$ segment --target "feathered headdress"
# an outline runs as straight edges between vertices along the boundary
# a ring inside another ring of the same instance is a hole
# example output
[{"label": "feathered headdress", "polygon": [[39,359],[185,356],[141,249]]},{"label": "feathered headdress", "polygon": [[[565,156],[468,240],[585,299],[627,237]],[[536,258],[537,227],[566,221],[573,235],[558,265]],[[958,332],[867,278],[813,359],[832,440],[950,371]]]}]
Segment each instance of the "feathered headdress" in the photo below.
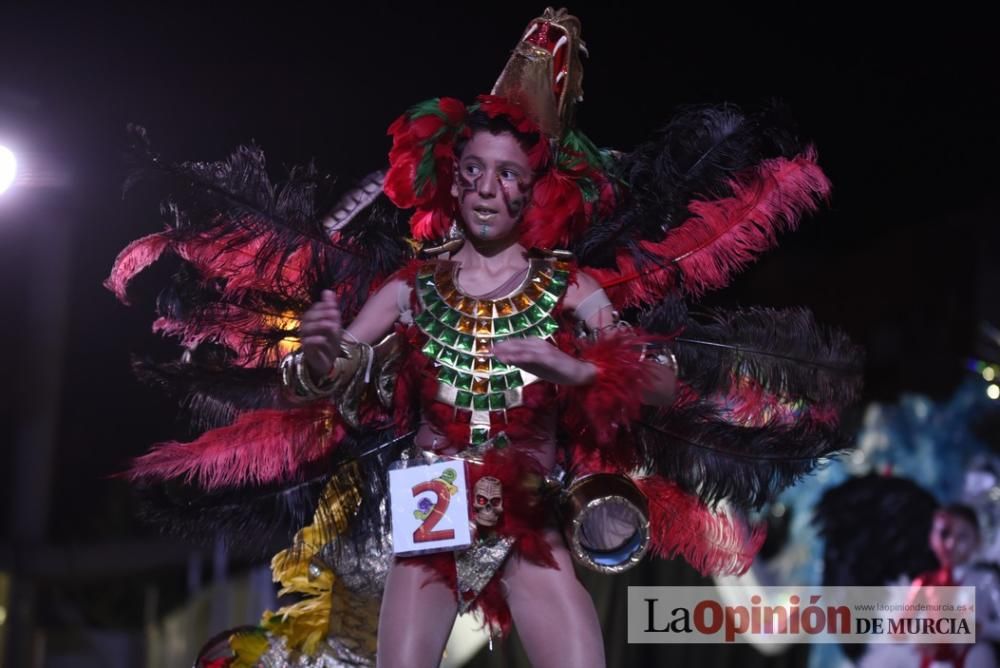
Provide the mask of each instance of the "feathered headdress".
[{"label": "feathered headdress", "polygon": [[599,150],[572,125],[573,107],[582,97],[582,76],[581,53],[585,53],[578,19],[561,10],[548,10],[530,23],[490,94],[480,96],[470,107],[452,98],[437,98],[415,105],[392,124],[387,132],[393,137],[385,188],[386,195],[401,209],[415,209],[410,221],[413,237],[425,241],[440,240],[447,235],[457,210],[449,191],[453,176],[456,143],[470,136],[467,120],[472,113],[481,112],[491,119],[502,117],[523,135],[538,135],[539,140],[527,150],[535,175],[531,201],[525,212],[520,241],[528,247],[566,248],[583,234],[592,218],[612,208],[615,192],[608,177],[610,155]]}]

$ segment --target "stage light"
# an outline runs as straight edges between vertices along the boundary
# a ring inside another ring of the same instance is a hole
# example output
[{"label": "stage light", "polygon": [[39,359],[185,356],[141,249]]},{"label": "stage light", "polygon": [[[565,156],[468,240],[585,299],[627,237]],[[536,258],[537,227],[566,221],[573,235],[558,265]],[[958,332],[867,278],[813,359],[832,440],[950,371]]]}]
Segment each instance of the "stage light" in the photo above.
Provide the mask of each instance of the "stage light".
[{"label": "stage light", "polygon": [[15,155],[11,150],[4,146],[0,145],[0,196],[13,184],[17,171],[17,163]]},{"label": "stage light", "polygon": [[987,394],[989,398],[995,400],[1000,399],[1000,386],[994,384],[990,384],[987,389]]}]

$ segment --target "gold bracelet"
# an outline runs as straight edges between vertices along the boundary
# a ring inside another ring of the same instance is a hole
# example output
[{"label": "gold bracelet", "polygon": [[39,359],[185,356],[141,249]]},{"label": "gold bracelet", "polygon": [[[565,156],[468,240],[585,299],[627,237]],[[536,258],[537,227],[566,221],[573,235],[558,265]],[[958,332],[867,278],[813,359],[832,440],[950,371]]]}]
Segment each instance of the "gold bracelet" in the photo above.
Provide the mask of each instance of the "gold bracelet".
[{"label": "gold bracelet", "polygon": [[283,385],[297,397],[311,399],[329,396],[335,391],[335,383],[333,379],[329,379],[321,384],[315,383],[310,374],[307,366],[303,358],[303,352],[299,350],[286,355],[282,360],[280,364]]},{"label": "gold bracelet", "polygon": [[304,356],[300,353],[295,363],[296,378],[301,387],[305,389],[308,395],[315,397],[329,396],[334,392],[335,386],[334,380],[328,377],[320,384],[315,383],[304,360]]},{"label": "gold bracelet", "polygon": [[356,392],[361,392],[369,382],[373,357],[371,346],[362,342],[351,342],[340,340],[340,355],[336,358],[328,375],[319,384],[313,379],[305,362],[301,349],[285,356],[280,363],[283,385],[297,397],[307,399],[326,397],[345,391],[350,387],[356,387]]}]

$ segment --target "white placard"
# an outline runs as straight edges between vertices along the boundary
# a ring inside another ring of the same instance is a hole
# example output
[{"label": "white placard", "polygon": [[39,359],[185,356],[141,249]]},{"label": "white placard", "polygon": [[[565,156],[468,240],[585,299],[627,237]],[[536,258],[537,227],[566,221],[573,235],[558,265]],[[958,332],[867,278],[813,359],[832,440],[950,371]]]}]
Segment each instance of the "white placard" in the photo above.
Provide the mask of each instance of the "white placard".
[{"label": "white placard", "polygon": [[457,549],[471,544],[467,481],[464,460],[451,460],[431,464],[389,470],[393,550],[398,555],[425,553]]}]

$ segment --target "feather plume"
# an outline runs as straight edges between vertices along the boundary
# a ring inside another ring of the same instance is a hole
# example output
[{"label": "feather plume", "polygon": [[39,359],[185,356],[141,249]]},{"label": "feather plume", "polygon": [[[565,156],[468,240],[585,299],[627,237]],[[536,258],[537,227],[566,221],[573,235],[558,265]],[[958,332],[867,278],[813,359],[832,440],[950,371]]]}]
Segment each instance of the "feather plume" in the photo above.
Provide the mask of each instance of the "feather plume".
[{"label": "feather plume", "polygon": [[750,566],[766,537],[766,524],[749,526],[744,518],[731,510],[713,510],[704,505],[696,496],[686,493],[677,486],[661,478],[653,476],[635,479],[637,485],[646,497],[650,508],[650,538],[652,551],[657,557],[668,558],[680,555],[703,575],[742,575]]},{"label": "feather plume", "polygon": [[688,387],[682,387],[677,403],[669,410],[650,410],[640,423],[638,435],[647,468],[676,482],[683,491],[697,495],[711,506],[724,499],[741,508],[758,508],[847,446],[847,439],[833,427],[822,423],[785,422],[780,416],[748,425],[726,405],[711,396],[701,397]]},{"label": "feather plume", "polygon": [[304,407],[281,410],[265,409],[244,413],[232,424],[207,432],[191,443],[168,442],[155,447],[152,451],[136,459],[128,475],[132,479],[161,479],[183,478],[187,482],[195,482],[204,490],[281,482],[292,478],[307,464],[329,455],[345,435],[345,430],[332,406],[324,402],[315,402]]}]

